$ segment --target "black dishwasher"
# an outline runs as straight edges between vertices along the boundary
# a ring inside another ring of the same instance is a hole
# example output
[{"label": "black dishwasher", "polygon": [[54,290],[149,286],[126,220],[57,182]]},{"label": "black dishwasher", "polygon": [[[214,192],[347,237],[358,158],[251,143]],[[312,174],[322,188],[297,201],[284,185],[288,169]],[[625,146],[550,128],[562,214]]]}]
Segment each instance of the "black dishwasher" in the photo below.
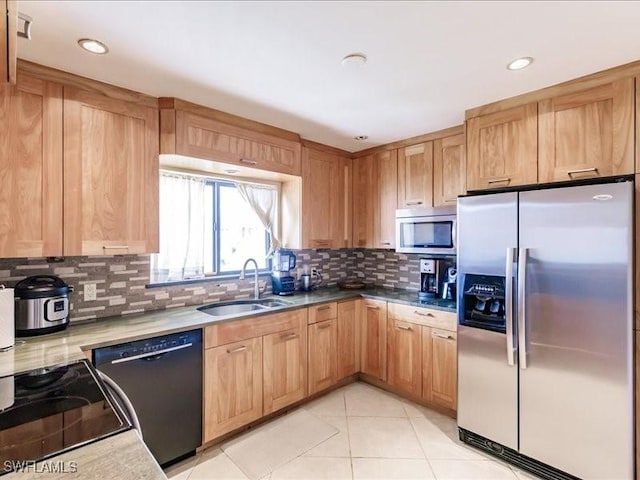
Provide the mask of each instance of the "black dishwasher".
[{"label": "black dishwasher", "polygon": [[195,330],[96,349],[92,352],[95,368],[107,375],[121,387],[129,398],[138,416],[144,441],[160,465],[167,465],[190,455],[201,445],[202,433],[202,330]]}]

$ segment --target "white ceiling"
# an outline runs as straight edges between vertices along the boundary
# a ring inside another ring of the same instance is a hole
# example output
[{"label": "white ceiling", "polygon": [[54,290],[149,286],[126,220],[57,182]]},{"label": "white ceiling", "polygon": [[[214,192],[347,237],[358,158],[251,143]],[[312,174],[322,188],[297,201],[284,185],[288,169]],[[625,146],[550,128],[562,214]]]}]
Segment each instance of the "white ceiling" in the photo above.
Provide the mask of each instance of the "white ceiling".
[{"label": "white ceiling", "polygon": [[[34,17],[32,41],[19,40],[19,57],[157,96],[174,96],[300,133],[302,137],[353,151],[461,124],[465,109],[563,81],[640,58],[640,2],[627,1],[507,2],[473,2],[265,1],[210,2],[206,1],[19,1],[19,10]],[[111,52],[104,57],[81,51],[75,42],[82,37],[96,38],[108,44]],[[339,61],[351,52],[364,52],[370,60],[361,68],[344,68]],[[524,71],[510,72],[504,66],[518,56],[533,56],[536,62]],[[362,134],[370,136],[367,142],[357,142],[351,137]]]}]

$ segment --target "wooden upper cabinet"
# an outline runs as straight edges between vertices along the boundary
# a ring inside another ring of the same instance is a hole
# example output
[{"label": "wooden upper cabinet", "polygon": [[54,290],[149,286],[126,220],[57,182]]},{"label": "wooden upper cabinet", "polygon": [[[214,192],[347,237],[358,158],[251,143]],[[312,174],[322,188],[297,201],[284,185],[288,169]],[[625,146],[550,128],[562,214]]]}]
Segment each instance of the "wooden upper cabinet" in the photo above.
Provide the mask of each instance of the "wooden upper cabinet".
[{"label": "wooden upper cabinet", "polygon": [[458,196],[466,193],[466,170],[465,137],[464,133],[435,140],[434,142],[433,183],[434,206],[439,207],[439,206],[456,205]]},{"label": "wooden upper cabinet", "polygon": [[2,180],[0,191],[0,258],[62,256],[62,226],[63,216],[62,203],[63,181],[63,113],[62,86],[21,75],[17,85],[0,84],[1,109],[0,128],[3,132],[0,142],[0,169]]},{"label": "wooden upper cabinet", "polygon": [[374,190],[377,194],[377,198],[374,197],[376,207],[374,218],[374,230],[375,234],[373,246],[377,248],[395,248],[395,218],[397,206],[398,190],[398,171],[397,150],[382,152],[374,155],[374,159],[377,182],[377,186]]},{"label": "wooden upper cabinet", "polygon": [[[299,176],[301,175],[301,146],[297,135],[283,131],[286,138],[268,133],[278,129],[210,109],[172,98],[160,98],[161,131],[160,144],[160,154],[175,154],[233,164],[247,167]],[[257,131],[242,127],[240,123],[262,129],[264,131]],[[228,119],[235,123],[228,123],[223,120]]]},{"label": "wooden upper cabinet", "polygon": [[467,190],[474,190],[531,184],[536,184],[537,177],[537,103],[525,105],[469,119],[467,125]]},{"label": "wooden upper cabinet", "polygon": [[433,176],[434,172],[433,141],[398,149],[397,183],[398,193],[398,198],[397,209],[408,208],[433,207]]},{"label": "wooden upper cabinet", "polygon": [[632,174],[634,170],[634,78],[628,78],[611,82],[597,87],[544,100],[538,103],[539,127],[539,157],[538,170],[540,183],[608,176],[620,174]]},{"label": "wooden upper cabinet", "polygon": [[158,116],[155,108],[104,96],[100,94],[71,87],[64,87],[64,255],[134,254],[158,252],[158,191],[159,177],[158,138]]},{"label": "wooden upper cabinet", "polygon": [[351,159],[308,148],[303,146],[302,155],[302,181],[303,205],[302,209],[303,237],[303,248],[342,248],[350,246],[351,218]]},{"label": "wooden upper cabinet", "polygon": [[2,21],[0,21],[0,76],[2,79],[1,83],[5,83],[16,84],[17,72],[17,25],[18,19],[17,4],[17,0],[0,0],[0,8],[4,14]]},{"label": "wooden upper cabinet", "polygon": [[374,247],[374,219],[377,209],[377,203],[374,201],[377,197],[377,188],[375,162],[373,156],[367,156],[359,158],[353,160],[352,167],[352,198],[353,217],[352,242],[354,248]]},{"label": "wooden upper cabinet", "polygon": [[359,355],[360,350],[359,339],[360,321],[362,305],[362,300],[358,299],[338,303],[337,310],[337,340],[338,344],[337,348],[338,362],[337,368],[338,372],[338,380],[354,374],[359,371],[360,360]]},{"label": "wooden upper cabinet", "polygon": [[361,342],[361,359],[360,364],[362,372],[373,376],[382,380],[386,380],[387,370],[387,351],[386,347],[387,317],[387,304],[383,301],[368,299],[364,299],[362,306],[360,334]]}]

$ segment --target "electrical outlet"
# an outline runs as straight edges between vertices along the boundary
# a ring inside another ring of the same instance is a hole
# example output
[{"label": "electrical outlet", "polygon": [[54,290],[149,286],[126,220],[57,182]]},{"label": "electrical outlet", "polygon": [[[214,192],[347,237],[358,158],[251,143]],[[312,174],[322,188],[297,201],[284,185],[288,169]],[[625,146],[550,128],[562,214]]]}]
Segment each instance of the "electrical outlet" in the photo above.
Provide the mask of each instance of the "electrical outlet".
[{"label": "electrical outlet", "polygon": [[92,301],[96,300],[97,296],[97,285],[94,283],[84,284],[84,301]]}]

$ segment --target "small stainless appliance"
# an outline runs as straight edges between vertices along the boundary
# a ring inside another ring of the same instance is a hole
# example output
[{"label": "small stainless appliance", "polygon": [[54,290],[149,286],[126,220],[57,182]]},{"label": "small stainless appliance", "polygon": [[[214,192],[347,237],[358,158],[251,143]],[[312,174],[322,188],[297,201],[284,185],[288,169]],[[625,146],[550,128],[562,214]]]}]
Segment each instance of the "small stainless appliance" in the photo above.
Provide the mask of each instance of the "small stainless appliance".
[{"label": "small stainless appliance", "polygon": [[404,209],[396,210],[396,251],[404,253],[415,253],[449,255],[456,255],[456,207],[438,207],[436,208]]},{"label": "small stainless appliance", "polygon": [[456,292],[457,270],[455,265],[446,268],[446,272],[444,276],[442,291],[441,295],[442,299],[452,300],[456,301]]},{"label": "small stainless appliance", "polygon": [[419,296],[422,299],[436,298],[439,292],[440,272],[440,262],[436,259],[420,259],[420,276],[421,286]]},{"label": "small stainless appliance", "polygon": [[458,423],[461,440],[547,479],[634,479],[633,288],[634,185],[631,176],[569,187],[552,185],[458,198],[459,241],[458,262]]},{"label": "small stainless appliance", "polygon": [[296,267],[296,257],[292,250],[278,249],[273,255],[271,276],[272,280],[272,290],[274,295],[291,295],[295,292],[296,284],[295,278],[290,271]]},{"label": "small stainless appliance", "polygon": [[14,293],[15,297],[15,310],[16,336],[29,336],[46,334],[65,329],[69,322],[69,294],[73,291],[73,287],[68,285],[59,277],[51,275],[39,275],[25,278],[16,284]]},{"label": "small stainless appliance", "polygon": [[202,331],[200,329],[93,350],[94,362],[97,369],[112,379],[125,393],[137,413],[144,441],[159,464],[167,465],[192,454],[202,443]]}]

